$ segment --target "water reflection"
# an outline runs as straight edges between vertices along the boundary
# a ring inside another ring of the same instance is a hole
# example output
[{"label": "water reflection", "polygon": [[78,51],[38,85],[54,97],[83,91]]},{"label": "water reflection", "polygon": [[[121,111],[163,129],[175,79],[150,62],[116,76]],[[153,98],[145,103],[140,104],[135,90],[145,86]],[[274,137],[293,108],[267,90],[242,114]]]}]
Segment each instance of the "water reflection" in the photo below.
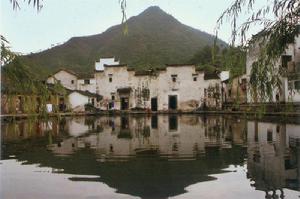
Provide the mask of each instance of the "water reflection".
[{"label": "water reflection", "polygon": [[179,116],[175,115],[163,116],[127,116],[113,117],[85,117],[63,118],[59,120],[54,118],[48,121],[17,121],[13,123],[5,123],[1,125],[3,144],[3,159],[7,159],[14,155],[17,159],[25,164],[38,164],[43,167],[50,167],[60,172],[76,175],[95,176],[100,177],[69,177],[70,181],[91,182],[102,182],[115,189],[117,193],[123,193],[144,198],[166,198],[185,193],[188,186],[196,183],[217,180],[212,175],[227,172],[223,170],[231,165],[247,165],[247,176],[251,181],[251,185],[257,190],[264,191],[267,198],[284,198],[285,188],[299,191],[300,173],[299,167],[300,129],[300,124],[280,124],[267,121],[250,121],[236,117],[208,116],[204,117],[196,116]]},{"label": "water reflection", "polygon": [[248,169],[248,177],[253,181],[251,185],[258,189],[266,192],[266,198],[284,198],[283,188],[287,188],[297,190],[299,190],[300,174],[300,159],[299,155],[300,143],[300,126],[298,125],[273,123],[269,122],[248,122],[247,129],[248,127],[248,134],[247,138],[248,142],[248,157],[247,161]]}]

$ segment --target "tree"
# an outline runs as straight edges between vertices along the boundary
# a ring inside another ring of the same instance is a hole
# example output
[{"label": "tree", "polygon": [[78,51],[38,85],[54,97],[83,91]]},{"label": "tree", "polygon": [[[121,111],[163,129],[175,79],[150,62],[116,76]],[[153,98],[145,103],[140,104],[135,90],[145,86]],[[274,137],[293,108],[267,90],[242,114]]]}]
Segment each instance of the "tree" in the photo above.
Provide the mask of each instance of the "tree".
[{"label": "tree", "polygon": [[[255,44],[260,46],[258,59],[253,63],[250,82],[252,93],[259,97],[263,101],[272,99],[273,89],[280,89],[281,85],[280,78],[284,71],[278,70],[275,66],[276,61],[280,58],[281,54],[285,51],[287,45],[294,42],[295,38],[299,33],[300,11],[300,4],[299,0],[275,0],[271,1],[265,0],[265,4],[256,10],[258,0],[235,0],[232,5],[223,12],[217,22],[217,30],[219,30],[225,19],[231,21],[232,35],[232,46],[239,42],[244,47],[248,47]],[[263,30],[249,40],[247,40],[247,35],[253,26],[257,26],[257,25],[261,26]],[[248,13],[250,13],[248,18],[241,23],[237,23],[240,16]]]},{"label": "tree", "polygon": [[[42,10],[43,5],[42,4],[43,0],[27,0],[27,1],[28,5],[33,5],[33,8],[34,6],[37,10],[38,12],[41,8]],[[19,2],[21,1],[19,0],[10,0],[10,1],[12,4],[14,10],[20,9],[21,8]],[[22,0],[25,2],[26,0]]]}]

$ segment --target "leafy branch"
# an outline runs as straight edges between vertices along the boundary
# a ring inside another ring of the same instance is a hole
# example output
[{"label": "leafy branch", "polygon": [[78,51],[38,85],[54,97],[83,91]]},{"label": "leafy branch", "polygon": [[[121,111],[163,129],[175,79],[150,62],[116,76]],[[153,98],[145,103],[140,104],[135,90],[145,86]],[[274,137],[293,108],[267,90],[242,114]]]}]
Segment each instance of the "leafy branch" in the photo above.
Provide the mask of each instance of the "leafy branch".
[{"label": "leafy branch", "polygon": [[[239,42],[243,46],[248,48],[248,51],[253,51],[257,50],[258,54],[257,58],[252,65],[252,69],[250,77],[250,85],[254,98],[262,101],[271,100],[272,98],[273,90],[280,90],[281,84],[280,78],[281,72],[276,66],[278,60],[289,44],[294,42],[295,38],[299,33],[300,13],[300,4],[299,0],[281,0],[265,1],[265,5],[257,9],[255,7],[257,4],[257,0],[235,0],[232,5],[223,12],[217,21],[216,35],[226,19],[231,23],[232,34],[231,43],[234,45]],[[263,30],[247,41],[247,35],[253,26],[261,26]],[[251,14],[245,21],[238,25],[238,20],[242,14]]]}]

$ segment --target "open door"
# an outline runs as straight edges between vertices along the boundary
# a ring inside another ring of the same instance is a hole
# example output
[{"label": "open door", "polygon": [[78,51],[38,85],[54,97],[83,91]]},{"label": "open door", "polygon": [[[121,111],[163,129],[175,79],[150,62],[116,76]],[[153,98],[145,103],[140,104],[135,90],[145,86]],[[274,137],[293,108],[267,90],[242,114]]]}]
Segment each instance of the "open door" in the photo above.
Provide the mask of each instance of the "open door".
[{"label": "open door", "polygon": [[157,98],[155,97],[156,98],[151,98],[151,111],[157,111],[158,107]]},{"label": "open door", "polygon": [[177,108],[177,95],[170,95],[169,98],[169,110],[176,110]]},{"label": "open door", "polygon": [[127,97],[122,97],[121,100],[121,110],[128,110],[129,108],[129,98]]}]

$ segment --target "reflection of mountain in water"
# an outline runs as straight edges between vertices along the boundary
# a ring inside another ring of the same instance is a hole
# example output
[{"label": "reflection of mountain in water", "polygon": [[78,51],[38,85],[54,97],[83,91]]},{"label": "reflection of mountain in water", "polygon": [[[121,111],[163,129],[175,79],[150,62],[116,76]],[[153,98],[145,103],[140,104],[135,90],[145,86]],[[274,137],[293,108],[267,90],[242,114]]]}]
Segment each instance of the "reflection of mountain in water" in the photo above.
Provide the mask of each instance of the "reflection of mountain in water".
[{"label": "reflection of mountain in water", "polygon": [[[213,180],[215,179],[208,175],[225,172],[221,170],[231,165],[242,165],[246,156],[246,145],[248,156],[248,177],[255,182],[253,186],[259,190],[268,191],[285,188],[299,190],[299,147],[297,147],[298,140],[300,125],[277,125],[272,123],[254,122],[228,117],[219,117],[175,116],[124,117],[78,118],[66,118],[64,122],[51,120],[47,130],[39,123],[29,125],[21,122],[2,126],[2,130],[9,131],[13,129],[12,133],[5,133],[3,139],[5,148],[4,159],[12,155],[17,155],[18,160],[24,161],[28,164],[38,163],[42,166],[63,169],[64,173],[84,175],[96,175],[100,178],[84,178],[74,177],[69,179],[73,181],[98,181],[103,182],[111,187],[116,188],[118,193],[124,193],[145,198],[164,198],[177,195],[185,192],[185,187],[198,182]],[[40,129],[35,133],[23,133],[30,129]]]}]

